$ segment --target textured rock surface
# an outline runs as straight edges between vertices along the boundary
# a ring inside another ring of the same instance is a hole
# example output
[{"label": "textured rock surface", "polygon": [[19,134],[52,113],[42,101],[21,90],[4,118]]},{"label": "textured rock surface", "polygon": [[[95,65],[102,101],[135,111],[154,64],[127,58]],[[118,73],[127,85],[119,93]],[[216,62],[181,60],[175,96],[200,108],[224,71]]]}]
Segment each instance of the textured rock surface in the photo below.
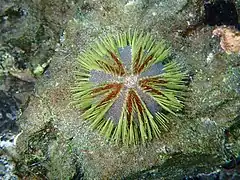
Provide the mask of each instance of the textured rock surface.
[{"label": "textured rock surface", "polygon": [[16,124],[17,120],[27,106],[30,99],[29,98],[33,93],[36,76],[42,74],[45,69],[49,64],[50,60],[49,58],[54,54],[55,47],[60,40],[62,30],[72,13],[74,8],[73,4],[68,4],[64,1],[24,1],[20,0],[8,1],[2,0],[0,8],[0,132],[1,139],[0,144],[1,155],[0,159],[1,163],[1,178],[6,179],[16,179],[16,176],[11,175],[14,166],[12,162],[17,159],[14,146],[18,137],[21,133],[17,136],[19,128]]},{"label": "textured rock surface", "polygon": [[[20,155],[18,161],[22,168],[18,168],[18,176],[28,178],[34,178],[80,179],[84,173],[85,179],[96,179],[128,177],[138,172],[144,176],[144,170],[149,171],[149,176],[156,176],[171,179],[176,177],[195,176],[200,172],[209,173],[219,169],[219,165],[239,154],[239,125],[233,120],[238,116],[240,104],[239,85],[239,56],[235,54],[228,55],[221,51],[218,38],[211,38],[213,28],[203,24],[204,10],[203,1],[194,0],[191,4],[187,0],[172,1],[142,0],[127,1],[103,0],[99,1],[91,0],[84,1],[23,1],[7,2],[0,8],[1,22],[1,45],[3,49],[1,56],[7,54],[15,59],[19,59],[22,65],[16,69],[29,69],[32,73],[35,68],[41,66],[51,58],[51,63],[47,72],[36,83],[36,95],[30,98],[28,107],[23,113],[18,123],[23,132],[19,137],[17,143],[17,149]],[[86,47],[101,35],[125,31],[130,28],[149,32],[157,39],[164,38],[172,47],[172,57],[189,71],[191,80],[184,111],[177,119],[168,133],[164,134],[161,140],[152,142],[145,147],[139,146],[126,148],[107,143],[103,138],[91,131],[86,123],[81,121],[79,111],[70,105],[71,95],[70,88],[74,81],[74,70],[77,70],[76,58]],[[7,90],[12,89],[13,81],[5,81],[1,88]],[[232,129],[231,135],[226,139],[225,129]],[[8,63],[4,67],[4,74],[13,65]],[[237,9],[239,9],[240,2],[236,1]],[[13,77],[19,78],[19,73]],[[24,97],[18,94],[19,98]],[[162,173],[158,172],[165,169]]]},{"label": "textured rock surface", "polygon": [[13,98],[2,91],[0,91],[0,133],[9,132],[7,131],[17,132],[18,128],[17,129],[16,121],[19,111],[19,103]]}]

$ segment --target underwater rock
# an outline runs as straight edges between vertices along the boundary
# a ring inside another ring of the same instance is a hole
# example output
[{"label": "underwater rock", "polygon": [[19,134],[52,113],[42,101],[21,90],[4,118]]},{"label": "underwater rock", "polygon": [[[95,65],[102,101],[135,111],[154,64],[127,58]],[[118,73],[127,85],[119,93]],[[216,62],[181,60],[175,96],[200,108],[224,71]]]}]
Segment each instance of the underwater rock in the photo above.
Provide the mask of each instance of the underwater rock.
[{"label": "underwater rock", "polygon": [[0,133],[6,132],[8,131],[17,132],[18,130],[18,128],[16,124],[16,120],[19,112],[19,102],[17,102],[17,100],[3,92],[4,91],[0,91]]},{"label": "underwater rock", "polygon": [[203,173],[197,174],[199,175],[186,177],[185,176],[184,180],[197,180],[195,179],[202,180],[225,180],[227,179],[236,180],[240,179],[240,156],[222,165],[222,168],[218,170],[207,174]]},{"label": "underwater rock", "polygon": [[17,180],[18,178],[17,176],[13,174],[14,164],[10,162],[8,157],[6,156],[0,156],[0,179],[9,180]]}]

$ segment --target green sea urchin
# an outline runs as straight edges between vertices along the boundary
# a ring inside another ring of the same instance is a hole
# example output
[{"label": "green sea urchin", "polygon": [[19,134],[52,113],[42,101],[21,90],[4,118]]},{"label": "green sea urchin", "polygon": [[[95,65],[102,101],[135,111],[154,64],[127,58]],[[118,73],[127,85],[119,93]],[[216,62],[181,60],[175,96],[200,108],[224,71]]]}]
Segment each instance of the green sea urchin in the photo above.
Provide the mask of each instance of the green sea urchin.
[{"label": "green sea urchin", "polygon": [[186,74],[181,71],[177,63],[173,62],[165,62],[169,54],[169,50],[163,41],[159,42],[155,42],[149,34],[145,35],[135,32],[128,32],[121,35],[111,36],[101,39],[84,52],[79,56],[80,69],[76,74],[76,85],[73,89],[73,96],[75,104],[83,111],[82,118],[88,121],[93,129],[97,129],[100,133],[104,135],[109,139],[126,144],[135,144],[139,142],[143,143],[156,137],[160,137],[162,131],[168,130],[168,113],[173,114],[183,108],[182,100],[182,92],[185,87],[184,82]]}]

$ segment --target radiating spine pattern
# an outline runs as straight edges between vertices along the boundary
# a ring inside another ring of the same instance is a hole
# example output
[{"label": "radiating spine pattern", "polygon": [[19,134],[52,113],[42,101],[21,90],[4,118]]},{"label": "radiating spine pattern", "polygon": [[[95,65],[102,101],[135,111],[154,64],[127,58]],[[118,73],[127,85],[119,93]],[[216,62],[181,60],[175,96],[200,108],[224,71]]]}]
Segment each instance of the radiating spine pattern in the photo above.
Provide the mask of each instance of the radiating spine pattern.
[{"label": "radiating spine pattern", "polygon": [[168,59],[170,49],[166,47],[164,41],[156,42],[150,34],[139,33],[136,31],[132,32],[128,32],[114,36],[110,35],[98,40],[78,57],[79,69],[76,73],[76,81],[75,85],[72,89],[73,95],[73,102],[82,112],[82,118],[88,122],[92,128],[97,130],[108,139],[120,143],[127,145],[131,144],[144,143],[155,138],[161,138],[162,132],[168,130],[170,121],[169,116],[170,114],[174,115],[183,108],[183,95],[186,88],[185,81],[186,77],[186,73],[182,72],[180,65]]}]

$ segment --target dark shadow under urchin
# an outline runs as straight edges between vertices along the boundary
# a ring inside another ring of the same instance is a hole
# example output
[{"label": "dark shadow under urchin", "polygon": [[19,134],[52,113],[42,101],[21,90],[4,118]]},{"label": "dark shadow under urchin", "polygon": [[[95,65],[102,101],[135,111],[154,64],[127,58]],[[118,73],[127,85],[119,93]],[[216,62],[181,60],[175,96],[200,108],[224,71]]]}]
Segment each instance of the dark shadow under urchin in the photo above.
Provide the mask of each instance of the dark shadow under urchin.
[{"label": "dark shadow under urchin", "polygon": [[76,106],[83,110],[82,116],[84,120],[88,121],[91,127],[97,130],[111,140],[125,144],[135,144],[139,142],[144,143],[154,138],[160,138],[163,130],[168,130],[168,113],[175,115],[183,108],[182,95],[185,89],[185,83],[186,75],[178,64],[169,60],[169,50],[163,41],[155,42],[149,34],[144,35],[134,31],[115,36],[108,36],[102,39],[91,46],[89,50],[81,54],[79,58],[79,63],[83,71],[76,73],[76,85],[73,89],[73,96]]}]

